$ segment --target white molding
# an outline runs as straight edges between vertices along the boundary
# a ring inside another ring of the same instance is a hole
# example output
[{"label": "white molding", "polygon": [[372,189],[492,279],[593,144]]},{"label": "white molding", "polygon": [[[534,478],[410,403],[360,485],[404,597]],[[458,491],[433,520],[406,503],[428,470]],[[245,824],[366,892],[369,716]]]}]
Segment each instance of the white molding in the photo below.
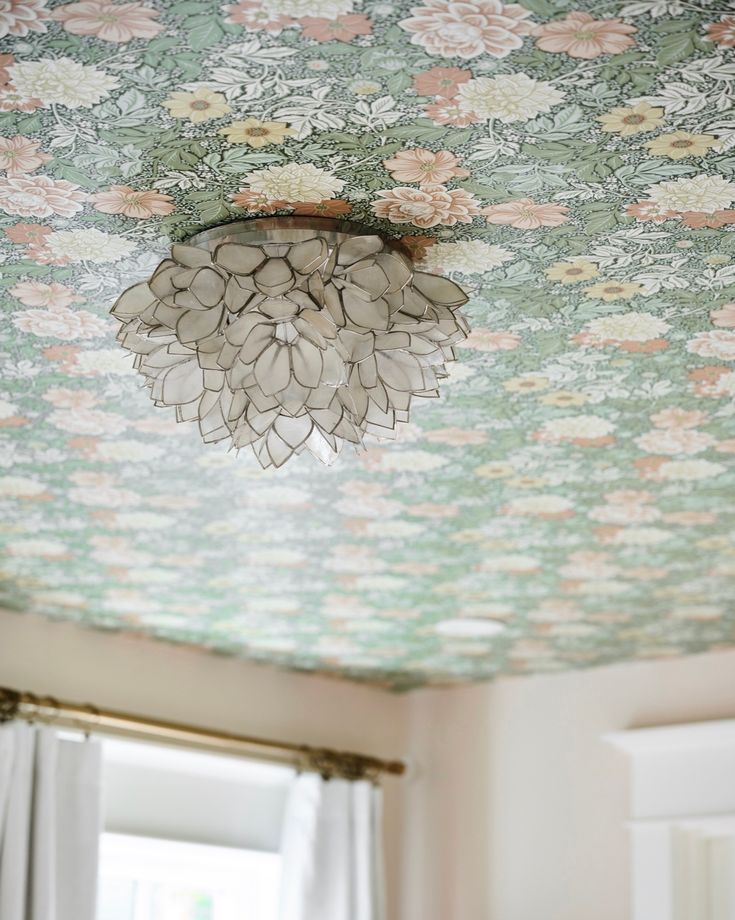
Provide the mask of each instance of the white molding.
[{"label": "white molding", "polygon": [[609,733],[601,736],[604,741],[632,755],[640,753],[656,753],[689,749],[700,749],[704,747],[735,746],[735,719],[708,721],[677,725],[641,728]]},{"label": "white molding", "polygon": [[626,824],[630,835],[631,876],[631,917],[635,920],[735,920],[735,719],[714,721],[636,729],[605,734],[603,740],[626,754],[630,764],[630,816]]}]

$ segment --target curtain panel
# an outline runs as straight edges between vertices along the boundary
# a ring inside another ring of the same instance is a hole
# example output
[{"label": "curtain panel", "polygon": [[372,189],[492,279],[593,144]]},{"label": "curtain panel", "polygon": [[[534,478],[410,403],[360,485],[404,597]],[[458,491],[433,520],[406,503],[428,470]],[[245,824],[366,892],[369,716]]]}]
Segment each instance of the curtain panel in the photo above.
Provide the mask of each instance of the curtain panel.
[{"label": "curtain panel", "polygon": [[279,920],[384,920],[384,895],[381,815],[382,792],[368,781],[325,780],[317,774],[303,773],[295,779],[287,804],[282,846],[282,876]]},{"label": "curtain panel", "polygon": [[95,920],[98,849],[101,826],[101,745],[95,741],[62,740],[51,728],[14,722],[0,726],[0,920]]}]

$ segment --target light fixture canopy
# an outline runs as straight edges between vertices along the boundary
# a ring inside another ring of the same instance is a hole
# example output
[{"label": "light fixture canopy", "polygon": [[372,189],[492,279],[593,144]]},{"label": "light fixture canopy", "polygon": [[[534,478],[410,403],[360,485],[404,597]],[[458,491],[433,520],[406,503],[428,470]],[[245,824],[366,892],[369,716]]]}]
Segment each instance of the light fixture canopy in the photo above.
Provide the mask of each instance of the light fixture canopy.
[{"label": "light fixture canopy", "polygon": [[439,276],[417,271],[401,249],[360,225],[321,218],[281,218],[247,220],[210,229],[171,249],[171,257],[161,262],[150,279],[126,289],[110,312],[121,324],[118,341],[135,356],[135,366],[145,377],[155,405],[175,407],[178,421],[197,421],[204,442],[230,440],[233,448],[251,447],[262,467],[278,467],[306,449],[327,464],[335,459],[345,441],[359,447],[367,436],[395,438],[397,422],[407,422],[412,396],[438,397],[438,380],[446,376],[445,362],[454,359],[453,346],[468,336],[468,326],[459,309],[468,299],[458,284]]}]

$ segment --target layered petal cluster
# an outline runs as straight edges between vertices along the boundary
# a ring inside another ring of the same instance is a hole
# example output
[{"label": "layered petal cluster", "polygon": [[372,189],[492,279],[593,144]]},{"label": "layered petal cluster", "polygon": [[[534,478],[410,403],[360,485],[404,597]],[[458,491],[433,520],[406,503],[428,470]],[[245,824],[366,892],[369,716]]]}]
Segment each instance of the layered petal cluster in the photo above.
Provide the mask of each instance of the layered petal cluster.
[{"label": "layered petal cluster", "polygon": [[409,260],[375,236],[357,236],[333,247],[318,235],[302,242],[253,245],[224,241],[213,250],[177,244],[149,281],[125,290],[111,312],[122,323],[118,339],[132,353],[157,405],[175,407],[178,421],[197,421],[205,443],[227,440],[237,449],[250,446],[263,467],[279,467],[293,455],[308,450],[324,462],[332,462],[346,441],[360,447],[365,436],[394,437],[397,423],[407,421],[413,396],[438,397],[438,381],[447,374],[443,363],[454,358],[453,346],[467,337],[468,327],[458,308],[468,300],[459,286],[438,276],[414,271]]}]

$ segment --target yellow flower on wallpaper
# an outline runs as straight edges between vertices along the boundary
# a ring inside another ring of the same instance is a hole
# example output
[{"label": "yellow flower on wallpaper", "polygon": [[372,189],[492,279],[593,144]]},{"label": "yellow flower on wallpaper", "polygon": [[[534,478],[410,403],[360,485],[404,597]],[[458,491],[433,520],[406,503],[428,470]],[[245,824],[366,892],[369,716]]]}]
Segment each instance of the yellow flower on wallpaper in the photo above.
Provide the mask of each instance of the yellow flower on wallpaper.
[{"label": "yellow flower on wallpaper", "polygon": [[622,138],[654,129],[664,123],[664,112],[662,108],[652,107],[648,103],[642,102],[634,106],[616,107],[606,114],[598,116],[597,120],[602,124],[602,130],[611,133],[618,133]]},{"label": "yellow flower on wallpaper", "polygon": [[580,258],[570,261],[561,261],[553,263],[545,272],[547,278],[552,281],[556,281],[566,284],[589,280],[597,276],[599,271],[596,265],[588,260]]},{"label": "yellow flower on wallpaper", "polygon": [[516,471],[510,463],[499,461],[483,464],[475,468],[475,475],[480,477],[493,479],[506,477],[512,475]]},{"label": "yellow flower on wallpaper", "polygon": [[581,406],[588,402],[590,397],[584,393],[572,391],[555,391],[539,397],[539,402],[545,405],[562,408]]},{"label": "yellow flower on wallpaper", "polygon": [[539,488],[547,485],[547,479],[543,477],[527,475],[523,475],[507,480],[507,485],[516,488],[528,489],[533,488]]},{"label": "yellow flower on wallpaper", "polygon": [[628,299],[643,292],[643,285],[633,282],[626,282],[608,281],[598,283],[584,289],[586,296],[590,298],[601,299],[604,301],[612,301],[622,299]]},{"label": "yellow flower on wallpaper", "polygon": [[205,88],[201,88],[192,92],[180,91],[175,91],[170,94],[169,98],[163,101],[162,105],[169,109],[170,114],[175,118],[187,118],[194,123],[199,123],[221,117],[231,112],[231,108],[227,103],[224,95]]},{"label": "yellow flower on wallpaper", "polygon": [[549,385],[549,378],[541,376],[527,375],[528,376],[513,377],[503,382],[503,386],[507,391],[520,393],[529,392],[533,392],[546,389]]},{"label": "yellow flower on wallpaper", "polygon": [[219,133],[225,136],[230,143],[244,143],[254,148],[258,148],[272,144],[281,144],[287,136],[297,133],[284,122],[263,122],[253,116],[243,120],[234,122],[230,125],[221,129]]},{"label": "yellow flower on wallpaper", "polygon": [[652,155],[664,156],[677,160],[690,156],[701,156],[707,153],[709,149],[717,144],[718,140],[714,135],[706,134],[692,134],[682,130],[661,135],[648,141],[644,144]]}]

